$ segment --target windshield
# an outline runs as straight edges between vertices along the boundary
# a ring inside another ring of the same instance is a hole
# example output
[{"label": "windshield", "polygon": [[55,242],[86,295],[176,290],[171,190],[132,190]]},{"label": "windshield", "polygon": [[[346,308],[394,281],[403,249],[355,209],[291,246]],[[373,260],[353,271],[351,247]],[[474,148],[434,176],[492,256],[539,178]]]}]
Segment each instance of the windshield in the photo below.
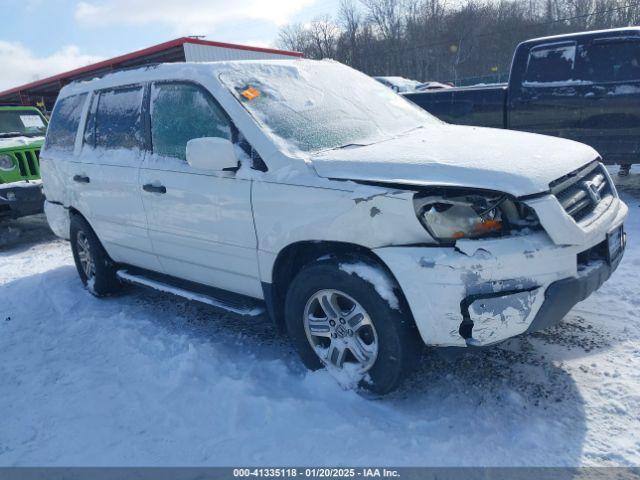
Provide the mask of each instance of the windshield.
[{"label": "windshield", "polygon": [[0,137],[25,136],[44,136],[46,131],[46,126],[41,116],[34,110],[0,110]]},{"label": "windshield", "polygon": [[441,123],[437,119],[371,78],[353,69],[332,61],[298,61],[294,64],[239,63],[232,66],[232,70],[223,73],[220,78],[246,109],[269,131],[295,149],[307,152],[314,152],[346,146],[365,145],[381,141],[428,124]]}]

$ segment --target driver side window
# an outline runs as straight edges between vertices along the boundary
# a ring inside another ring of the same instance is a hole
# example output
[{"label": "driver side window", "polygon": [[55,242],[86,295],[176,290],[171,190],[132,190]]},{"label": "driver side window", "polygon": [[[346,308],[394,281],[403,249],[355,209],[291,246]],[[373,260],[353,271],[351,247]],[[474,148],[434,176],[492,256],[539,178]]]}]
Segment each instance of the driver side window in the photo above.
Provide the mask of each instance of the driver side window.
[{"label": "driver side window", "polygon": [[197,85],[186,83],[157,83],[152,86],[151,95],[151,129],[153,152],[158,155],[172,157],[186,161],[186,143],[192,139],[206,137],[217,137],[232,140],[232,130],[230,122],[224,113],[207,92]]}]

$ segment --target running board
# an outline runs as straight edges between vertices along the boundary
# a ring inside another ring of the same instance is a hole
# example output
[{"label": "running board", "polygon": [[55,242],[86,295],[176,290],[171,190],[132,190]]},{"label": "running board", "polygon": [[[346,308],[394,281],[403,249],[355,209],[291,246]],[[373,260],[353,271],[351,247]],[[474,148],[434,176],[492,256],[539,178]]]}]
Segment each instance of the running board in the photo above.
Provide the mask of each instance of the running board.
[{"label": "running board", "polygon": [[[199,285],[191,282],[186,282],[152,273],[141,272],[124,269],[116,272],[117,277],[122,281],[151,288],[159,291],[169,293],[190,300],[210,305],[243,316],[259,316],[265,312],[262,302],[252,298],[213,288]],[[184,283],[193,289],[185,288]],[[181,286],[175,284],[180,282]]]}]

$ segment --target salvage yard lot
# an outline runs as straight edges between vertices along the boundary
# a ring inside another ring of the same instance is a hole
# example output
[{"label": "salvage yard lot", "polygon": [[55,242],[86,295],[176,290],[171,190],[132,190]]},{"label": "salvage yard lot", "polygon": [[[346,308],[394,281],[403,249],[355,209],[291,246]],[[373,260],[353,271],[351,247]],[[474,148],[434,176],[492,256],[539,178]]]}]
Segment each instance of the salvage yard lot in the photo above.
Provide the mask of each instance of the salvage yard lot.
[{"label": "salvage yard lot", "polygon": [[613,278],[589,299],[575,307],[559,327],[515,339],[496,347],[448,359],[426,350],[418,373],[402,389],[380,400],[341,390],[326,372],[305,372],[287,339],[275,333],[268,322],[239,318],[167,295],[134,288],[106,300],[95,299],[81,287],[67,243],[51,236],[41,216],[2,225],[0,254],[0,465],[412,465],[552,465],[640,465],[640,174],[634,173],[620,185],[621,195],[630,207],[628,251]]}]

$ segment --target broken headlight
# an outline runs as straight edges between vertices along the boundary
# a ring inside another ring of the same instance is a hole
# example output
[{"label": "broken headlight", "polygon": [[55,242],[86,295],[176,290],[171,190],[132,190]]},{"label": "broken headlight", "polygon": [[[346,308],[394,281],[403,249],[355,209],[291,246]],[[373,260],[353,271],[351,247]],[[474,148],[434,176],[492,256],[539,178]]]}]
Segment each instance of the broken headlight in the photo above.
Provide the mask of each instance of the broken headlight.
[{"label": "broken headlight", "polygon": [[14,169],[15,169],[15,165],[11,156],[9,155],[3,154],[5,155],[0,155],[0,170],[6,171],[10,171]]},{"label": "broken headlight", "polygon": [[465,238],[469,239],[494,236],[499,236],[515,232],[524,228],[536,228],[539,224],[534,212],[529,207],[514,200],[505,194],[442,189],[444,190],[436,193],[417,193],[414,198],[414,206],[419,220],[432,237],[440,241],[450,242]]}]

